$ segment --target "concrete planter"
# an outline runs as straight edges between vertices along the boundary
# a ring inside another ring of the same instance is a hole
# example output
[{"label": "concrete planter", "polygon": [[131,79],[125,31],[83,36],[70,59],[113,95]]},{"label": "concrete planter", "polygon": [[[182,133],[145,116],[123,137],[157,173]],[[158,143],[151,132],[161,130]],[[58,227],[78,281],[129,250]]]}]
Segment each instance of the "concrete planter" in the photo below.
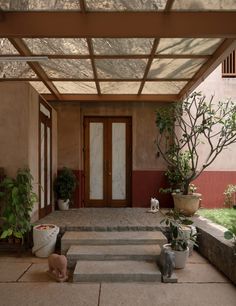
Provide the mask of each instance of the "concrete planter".
[{"label": "concrete planter", "polygon": [[172,193],[172,194],[174,201],[174,208],[180,211],[186,216],[191,216],[195,214],[195,213],[199,208],[200,204],[200,200],[202,195],[198,193],[188,194],[189,195],[184,195],[180,193]]},{"label": "concrete planter", "polygon": [[70,200],[69,199],[65,200],[59,199],[58,202],[58,206],[59,210],[63,210],[64,211],[69,209],[69,202]]}]

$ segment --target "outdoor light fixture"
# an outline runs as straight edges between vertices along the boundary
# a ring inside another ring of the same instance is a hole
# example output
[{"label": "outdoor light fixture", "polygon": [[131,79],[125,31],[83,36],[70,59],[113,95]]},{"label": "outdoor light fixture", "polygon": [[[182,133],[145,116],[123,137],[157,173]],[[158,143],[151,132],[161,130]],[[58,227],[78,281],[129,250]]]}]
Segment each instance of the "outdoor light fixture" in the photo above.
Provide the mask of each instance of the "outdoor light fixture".
[{"label": "outdoor light fixture", "polygon": [[13,62],[15,61],[20,62],[40,62],[49,60],[50,59],[46,56],[0,56],[0,62],[6,62],[4,61]]}]

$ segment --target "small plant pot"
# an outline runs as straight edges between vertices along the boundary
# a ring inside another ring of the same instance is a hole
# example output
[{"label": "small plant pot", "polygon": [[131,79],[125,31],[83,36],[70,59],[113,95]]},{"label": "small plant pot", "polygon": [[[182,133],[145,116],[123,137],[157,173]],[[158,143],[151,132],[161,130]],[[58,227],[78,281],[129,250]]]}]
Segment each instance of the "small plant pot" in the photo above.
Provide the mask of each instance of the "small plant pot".
[{"label": "small plant pot", "polygon": [[170,250],[174,252],[175,256],[175,269],[181,269],[185,268],[186,263],[189,256],[189,248],[188,248],[184,251],[176,251],[171,248],[171,244],[165,244],[164,243],[163,248],[171,249]]},{"label": "small plant pot", "polygon": [[59,210],[64,210],[62,211],[69,210],[69,202],[70,200],[69,199],[65,200],[59,199],[58,202],[58,206]]}]

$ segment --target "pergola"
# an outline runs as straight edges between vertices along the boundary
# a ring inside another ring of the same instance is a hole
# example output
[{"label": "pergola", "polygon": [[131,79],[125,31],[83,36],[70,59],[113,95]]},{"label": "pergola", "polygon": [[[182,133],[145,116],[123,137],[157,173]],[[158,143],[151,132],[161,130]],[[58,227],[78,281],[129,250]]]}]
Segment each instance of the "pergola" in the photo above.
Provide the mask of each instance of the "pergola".
[{"label": "pergola", "polygon": [[[28,81],[49,101],[167,101],[177,101],[193,90],[200,82],[204,80],[229,53],[236,48],[236,0],[91,0],[0,0],[0,81]],[[45,56],[47,60],[37,60],[38,55]],[[18,56],[31,58],[23,59]]]}]

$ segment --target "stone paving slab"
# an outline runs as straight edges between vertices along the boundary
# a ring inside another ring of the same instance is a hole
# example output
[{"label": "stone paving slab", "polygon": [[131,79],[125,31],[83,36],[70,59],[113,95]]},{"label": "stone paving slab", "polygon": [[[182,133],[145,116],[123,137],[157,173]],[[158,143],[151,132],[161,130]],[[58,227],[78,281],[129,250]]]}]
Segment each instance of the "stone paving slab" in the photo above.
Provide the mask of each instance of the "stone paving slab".
[{"label": "stone paving slab", "polygon": [[156,263],[154,262],[138,261],[78,261],[76,265],[73,277],[73,282],[79,282],[83,281],[88,282],[94,281],[95,282],[138,282],[136,281],[144,282],[161,281],[161,273]]},{"label": "stone paving slab", "polygon": [[45,272],[48,270],[48,264],[46,263],[35,263],[37,264],[32,264],[31,266],[26,272],[19,280],[19,282],[49,282],[53,280],[48,276],[49,275]]},{"label": "stone paving slab", "polygon": [[176,306],[235,306],[236,296],[236,292],[235,287],[231,284],[193,284],[195,283],[187,284],[163,284],[159,283],[155,284],[151,283],[143,284],[138,283],[134,284],[111,284],[103,283],[101,287],[100,306],[158,306],[156,305],[167,306],[173,305]]},{"label": "stone paving slab", "polygon": [[196,264],[187,263],[185,268],[183,269],[175,269],[175,272],[177,276],[179,284],[180,283],[182,282],[187,283],[229,283],[230,281],[221,273],[212,266],[208,264],[202,264],[194,263]]},{"label": "stone paving slab", "polygon": [[5,262],[0,262],[0,282],[13,282],[17,281],[24,272],[30,267],[31,263],[25,263],[13,262],[9,263]]},{"label": "stone paving slab", "polygon": [[83,284],[61,283],[16,283],[0,284],[0,305],[3,306],[70,306],[98,306],[99,292],[100,284]]},{"label": "stone paving slab", "polygon": [[98,230],[102,231],[107,230],[111,231],[113,230],[117,231],[118,230],[122,231],[125,230],[156,230],[160,229],[160,222],[165,216],[160,212],[155,214],[147,213],[148,208],[81,208],[79,209],[73,209],[66,211],[55,211],[43,218],[36,222],[35,224],[47,223],[52,224],[58,225],[63,233],[66,230]]}]

